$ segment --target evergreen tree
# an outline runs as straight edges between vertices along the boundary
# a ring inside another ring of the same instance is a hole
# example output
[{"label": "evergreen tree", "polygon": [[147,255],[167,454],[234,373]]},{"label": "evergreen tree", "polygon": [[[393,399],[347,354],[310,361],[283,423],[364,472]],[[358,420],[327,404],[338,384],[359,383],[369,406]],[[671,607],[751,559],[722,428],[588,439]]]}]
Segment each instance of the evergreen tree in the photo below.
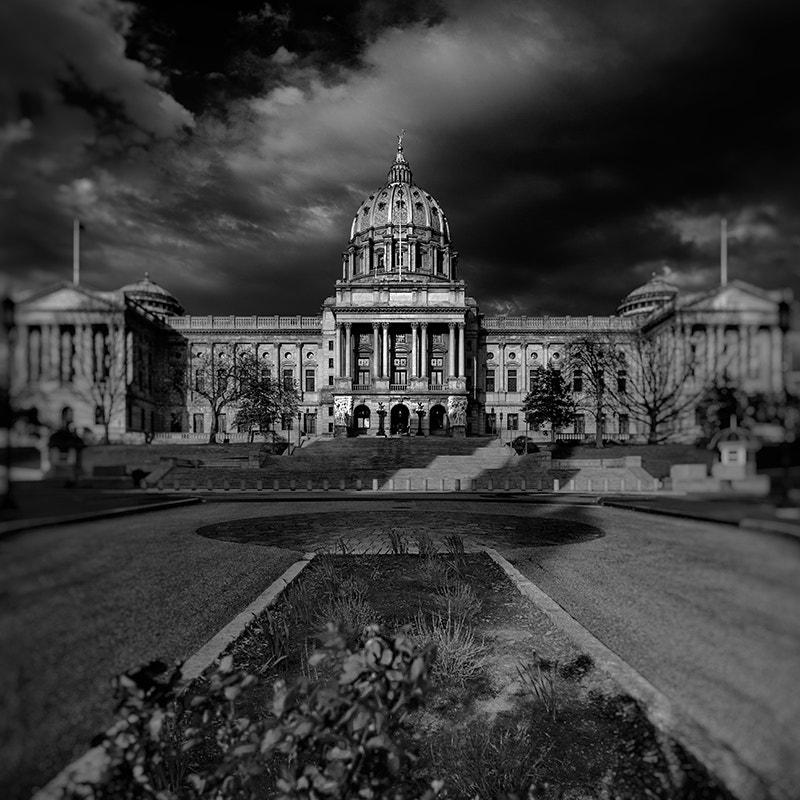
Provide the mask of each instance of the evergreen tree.
[{"label": "evergreen tree", "polygon": [[575,414],[575,406],[572,398],[571,389],[560,370],[549,366],[535,372],[532,377],[531,388],[524,401],[522,410],[529,425],[536,431],[547,423],[551,426],[551,440],[555,441],[555,431],[572,424]]}]

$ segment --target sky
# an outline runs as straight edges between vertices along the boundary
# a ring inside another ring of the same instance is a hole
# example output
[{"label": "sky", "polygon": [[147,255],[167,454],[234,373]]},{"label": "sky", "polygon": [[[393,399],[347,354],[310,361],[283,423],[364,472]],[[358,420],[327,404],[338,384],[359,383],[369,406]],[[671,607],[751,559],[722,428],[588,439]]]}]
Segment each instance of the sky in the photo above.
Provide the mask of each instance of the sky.
[{"label": "sky", "polygon": [[3,0],[0,6],[0,268],[14,290],[43,287],[72,277],[72,220],[81,219],[81,282],[106,291],[149,275],[196,314],[316,314],[339,276],[351,221],[361,201],[385,182],[401,128],[415,183],[435,197],[447,215],[462,277],[486,314],[611,314],[624,296],[656,272],[691,293],[719,283],[720,218],[729,220],[729,276],[770,289],[789,287],[800,297],[800,109],[797,99],[800,4],[793,0],[406,0],[356,0],[325,4],[234,1],[187,5],[173,0]]}]

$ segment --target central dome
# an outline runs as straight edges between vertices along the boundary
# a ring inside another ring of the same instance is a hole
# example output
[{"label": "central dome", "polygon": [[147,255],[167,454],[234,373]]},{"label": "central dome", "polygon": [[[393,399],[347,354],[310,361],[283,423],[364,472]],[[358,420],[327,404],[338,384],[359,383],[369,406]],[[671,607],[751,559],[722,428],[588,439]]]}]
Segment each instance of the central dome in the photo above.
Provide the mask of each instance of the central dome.
[{"label": "central dome", "polygon": [[454,279],[457,254],[450,249],[450,234],[447,219],[438,200],[414,183],[411,169],[403,153],[402,136],[400,136],[394,162],[389,171],[386,183],[366,198],[358,208],[351,226],[349,247],[345,254],[345,274],[349,280],[361,280],[378,277],[388,279],[393,276],[409,281]]}]

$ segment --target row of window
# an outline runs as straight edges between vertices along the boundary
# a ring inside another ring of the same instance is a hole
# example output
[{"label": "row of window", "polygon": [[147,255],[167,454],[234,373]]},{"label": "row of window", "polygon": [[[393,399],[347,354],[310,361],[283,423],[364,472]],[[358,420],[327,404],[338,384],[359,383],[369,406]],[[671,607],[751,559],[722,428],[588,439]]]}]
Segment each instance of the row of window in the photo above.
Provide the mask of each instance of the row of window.
[{"label": "row of window", "polygon": [[[505,415],[505,429],[511,431],[519,431],[520,417],[519,413],[509,413]],[[620,414],[618,417],[618,435],[627,436],[630,431],[630,422],[628,414]],[[498,430],[498,421],[496,413],[489,412],[485,414],[485,428],[487,431],[494,432]],[[584,414],[577,414],[574,418],[573,423],[574,433],[582,435],[585,434],[586,423]],[[607,431],[607,422],[604,416],[601,420],[601,430],[604,435]],[[501,425],[503,421],[501,418]]]},{"label": "row of window", "polygon": [[[518,372],[515,368],[507,370],[506,389],[507,392],[515,392],[519,391],[518,384]],[[488,393],[496,391],[495,370],[487,369],[485,375],[485,389]],[[578,393],[582,392],[584,388],[583,374],[579,371],[573,372],[572,385],[573,392]],[[627,375],[625,371],[619,371],[617,374],[617,393],[624,394],[627,390]],[[536,374],[542,367],[530,371],[529,377],[531,386],[535,380]]]}]

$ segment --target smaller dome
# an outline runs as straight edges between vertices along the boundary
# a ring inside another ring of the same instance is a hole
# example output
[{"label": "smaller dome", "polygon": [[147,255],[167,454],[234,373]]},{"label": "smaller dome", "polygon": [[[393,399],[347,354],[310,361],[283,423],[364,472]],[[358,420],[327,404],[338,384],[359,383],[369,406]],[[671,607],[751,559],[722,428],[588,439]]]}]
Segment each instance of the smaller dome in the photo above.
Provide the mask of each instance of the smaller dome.
[{"label": "smaller dome", "polygon": [[168,291],[150,279],[149,272],[146,272],[144,279],[124,286],[120,290],[125,296],[148,311],[161,317],[182,316],[185,311],[176,298]]},{"label": "smaller dome", "polygon": [[626,296],[617,308],[617,314],[621,316],[629,316],[643,314],[648,314],[672,301],[678,293],[678,287],[662,278],[654,274],[647,283],[635,289]]}]

